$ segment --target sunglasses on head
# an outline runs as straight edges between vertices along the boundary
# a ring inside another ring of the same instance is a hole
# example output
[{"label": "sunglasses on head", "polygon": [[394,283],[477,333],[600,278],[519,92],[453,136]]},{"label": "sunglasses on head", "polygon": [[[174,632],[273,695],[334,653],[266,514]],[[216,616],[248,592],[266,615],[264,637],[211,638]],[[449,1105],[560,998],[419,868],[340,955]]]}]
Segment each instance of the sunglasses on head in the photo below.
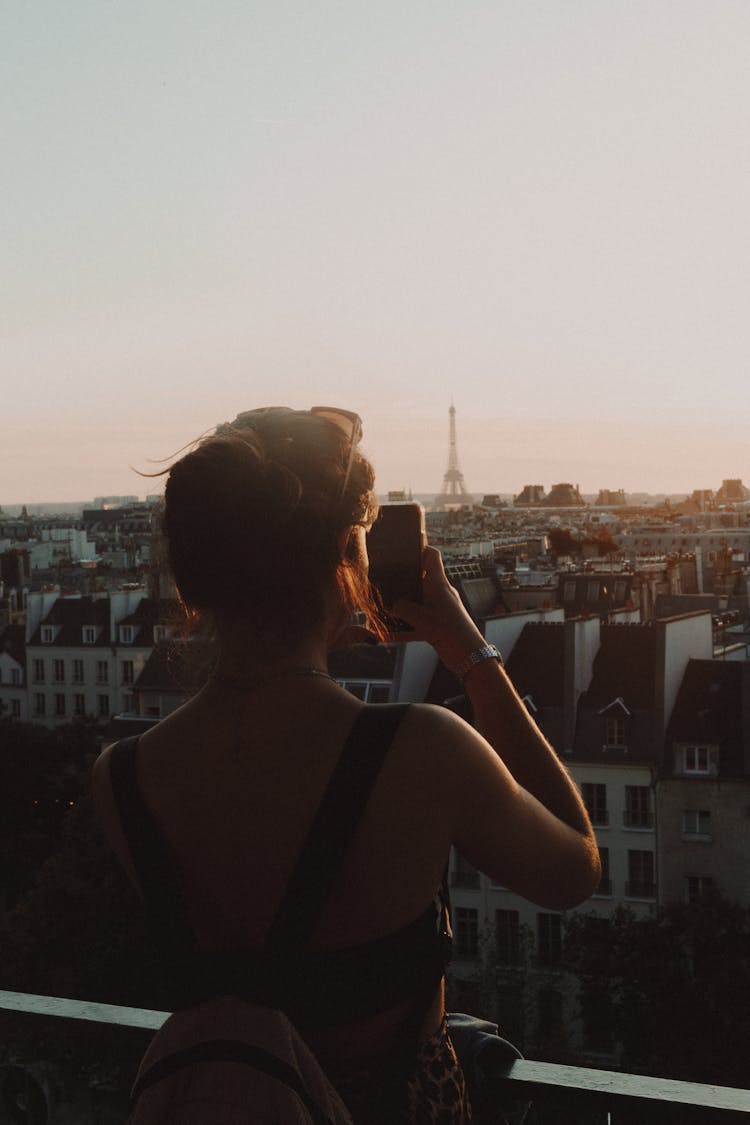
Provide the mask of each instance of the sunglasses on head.
[{"label": "sunglasses on head", "polygon": [[[362,420],[357,413],[334,407],[316,406],[307,411],[296,411],[283,407],[268,407],[247,411],[237,416],[233,423],[227,424],[230,428],[253,424],[253,418],[278,413],[301,414],[305,413],[322,418],[335,426],[345,436],[349,443],[349,455],[344,478],[339,495],[343,496],[346,490],[354,461],[354,456],[363,434]],[[224,428],[219,426],[217,432]]]}]

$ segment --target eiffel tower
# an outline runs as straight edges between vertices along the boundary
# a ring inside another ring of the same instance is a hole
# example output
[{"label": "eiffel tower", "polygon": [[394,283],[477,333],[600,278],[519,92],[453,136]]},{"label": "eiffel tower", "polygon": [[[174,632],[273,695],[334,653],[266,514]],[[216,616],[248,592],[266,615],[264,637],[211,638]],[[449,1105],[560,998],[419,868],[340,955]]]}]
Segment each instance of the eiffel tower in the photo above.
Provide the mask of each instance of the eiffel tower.
[{"label": "eiffel tower", "polygon": [[463,475],[459,467],[456,444],[455,407],[452,402],[449,411],[449,452],[448,465],[444,475],[442,492],[435,497],[435,508],[455,507],[472,504],[473,498],[467,491]]}]

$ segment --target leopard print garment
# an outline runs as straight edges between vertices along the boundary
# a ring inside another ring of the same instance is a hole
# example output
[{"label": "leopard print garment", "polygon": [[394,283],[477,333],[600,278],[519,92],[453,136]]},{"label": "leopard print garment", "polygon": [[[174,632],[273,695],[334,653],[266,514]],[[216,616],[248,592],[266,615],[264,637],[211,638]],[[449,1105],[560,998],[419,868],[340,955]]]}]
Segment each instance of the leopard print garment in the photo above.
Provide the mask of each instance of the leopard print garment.
[{"label": "leopard print garment", "polygon": [[408,1074],[392,1079],[392,1059],[356,1069],[337,1066],[326,1066],[327,1072],[349,1109],[355,1125],[468,1125],[472,1119],[471,1107],[463,1074],[448,1033],[445,1017],[438,1031],[420,1044],[413,1066]]}]

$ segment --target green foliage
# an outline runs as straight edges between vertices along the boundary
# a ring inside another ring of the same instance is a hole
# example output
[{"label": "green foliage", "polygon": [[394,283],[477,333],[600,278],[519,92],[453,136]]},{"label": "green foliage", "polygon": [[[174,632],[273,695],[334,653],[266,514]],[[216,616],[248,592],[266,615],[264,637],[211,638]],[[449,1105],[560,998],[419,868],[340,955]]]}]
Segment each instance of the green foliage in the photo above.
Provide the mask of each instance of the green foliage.
[{"label": "green foliage", "polygon": [[581,1014],[585,1022],[609,1012],[612,1037],[621,1044],[624,1070],[694,1081],[746,1086],[746,1046],[750,1038],[750,911],[715,895],[692,904],[674,904],[644,918],[620,907],[609,920],[579,913],[567,919],[565,948],[567,965],[581,978]]},{"label": "green foliage", "polygon": [[92,799],[86,794],[66,820],[62,847],[43,863],[29,891],[0,918],[0,988],[145,1007],[158,1007],[164,1004],[156,959],[145,931],[142,905],[102,838],[94,817]]},{"label": "green foliage", "polygon": [[0,790],[3,806],[0,822],[0,908],[9,908],[29,886],[43,862],[61,846],[65,820],[87,787],[92,763],[98,751],[98,735],[96,723],[89,719],[82,719],[51,730],[37,724],[0,720]]}]

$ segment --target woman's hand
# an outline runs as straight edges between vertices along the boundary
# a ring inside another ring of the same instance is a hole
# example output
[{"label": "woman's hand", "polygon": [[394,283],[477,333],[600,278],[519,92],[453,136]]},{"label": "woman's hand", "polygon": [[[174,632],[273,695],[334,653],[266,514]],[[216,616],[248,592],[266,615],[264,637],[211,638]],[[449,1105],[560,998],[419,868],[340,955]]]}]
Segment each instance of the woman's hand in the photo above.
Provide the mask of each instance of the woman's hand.
[{"label": "woman's hand", "polygon": [[396,602],[393,608],[393,614],[413,627],[413,632],[400,632],[395,634],[393,639],[399,641],[424,640],[433,645],[444,664],[450,669],[456,668],[468,654],[485,645],[485,638],[464,607],[457,592],[447,579],[440,552],[432,547],[425,547],[423,555],[423,600],[421,604],[403,599]]}]

